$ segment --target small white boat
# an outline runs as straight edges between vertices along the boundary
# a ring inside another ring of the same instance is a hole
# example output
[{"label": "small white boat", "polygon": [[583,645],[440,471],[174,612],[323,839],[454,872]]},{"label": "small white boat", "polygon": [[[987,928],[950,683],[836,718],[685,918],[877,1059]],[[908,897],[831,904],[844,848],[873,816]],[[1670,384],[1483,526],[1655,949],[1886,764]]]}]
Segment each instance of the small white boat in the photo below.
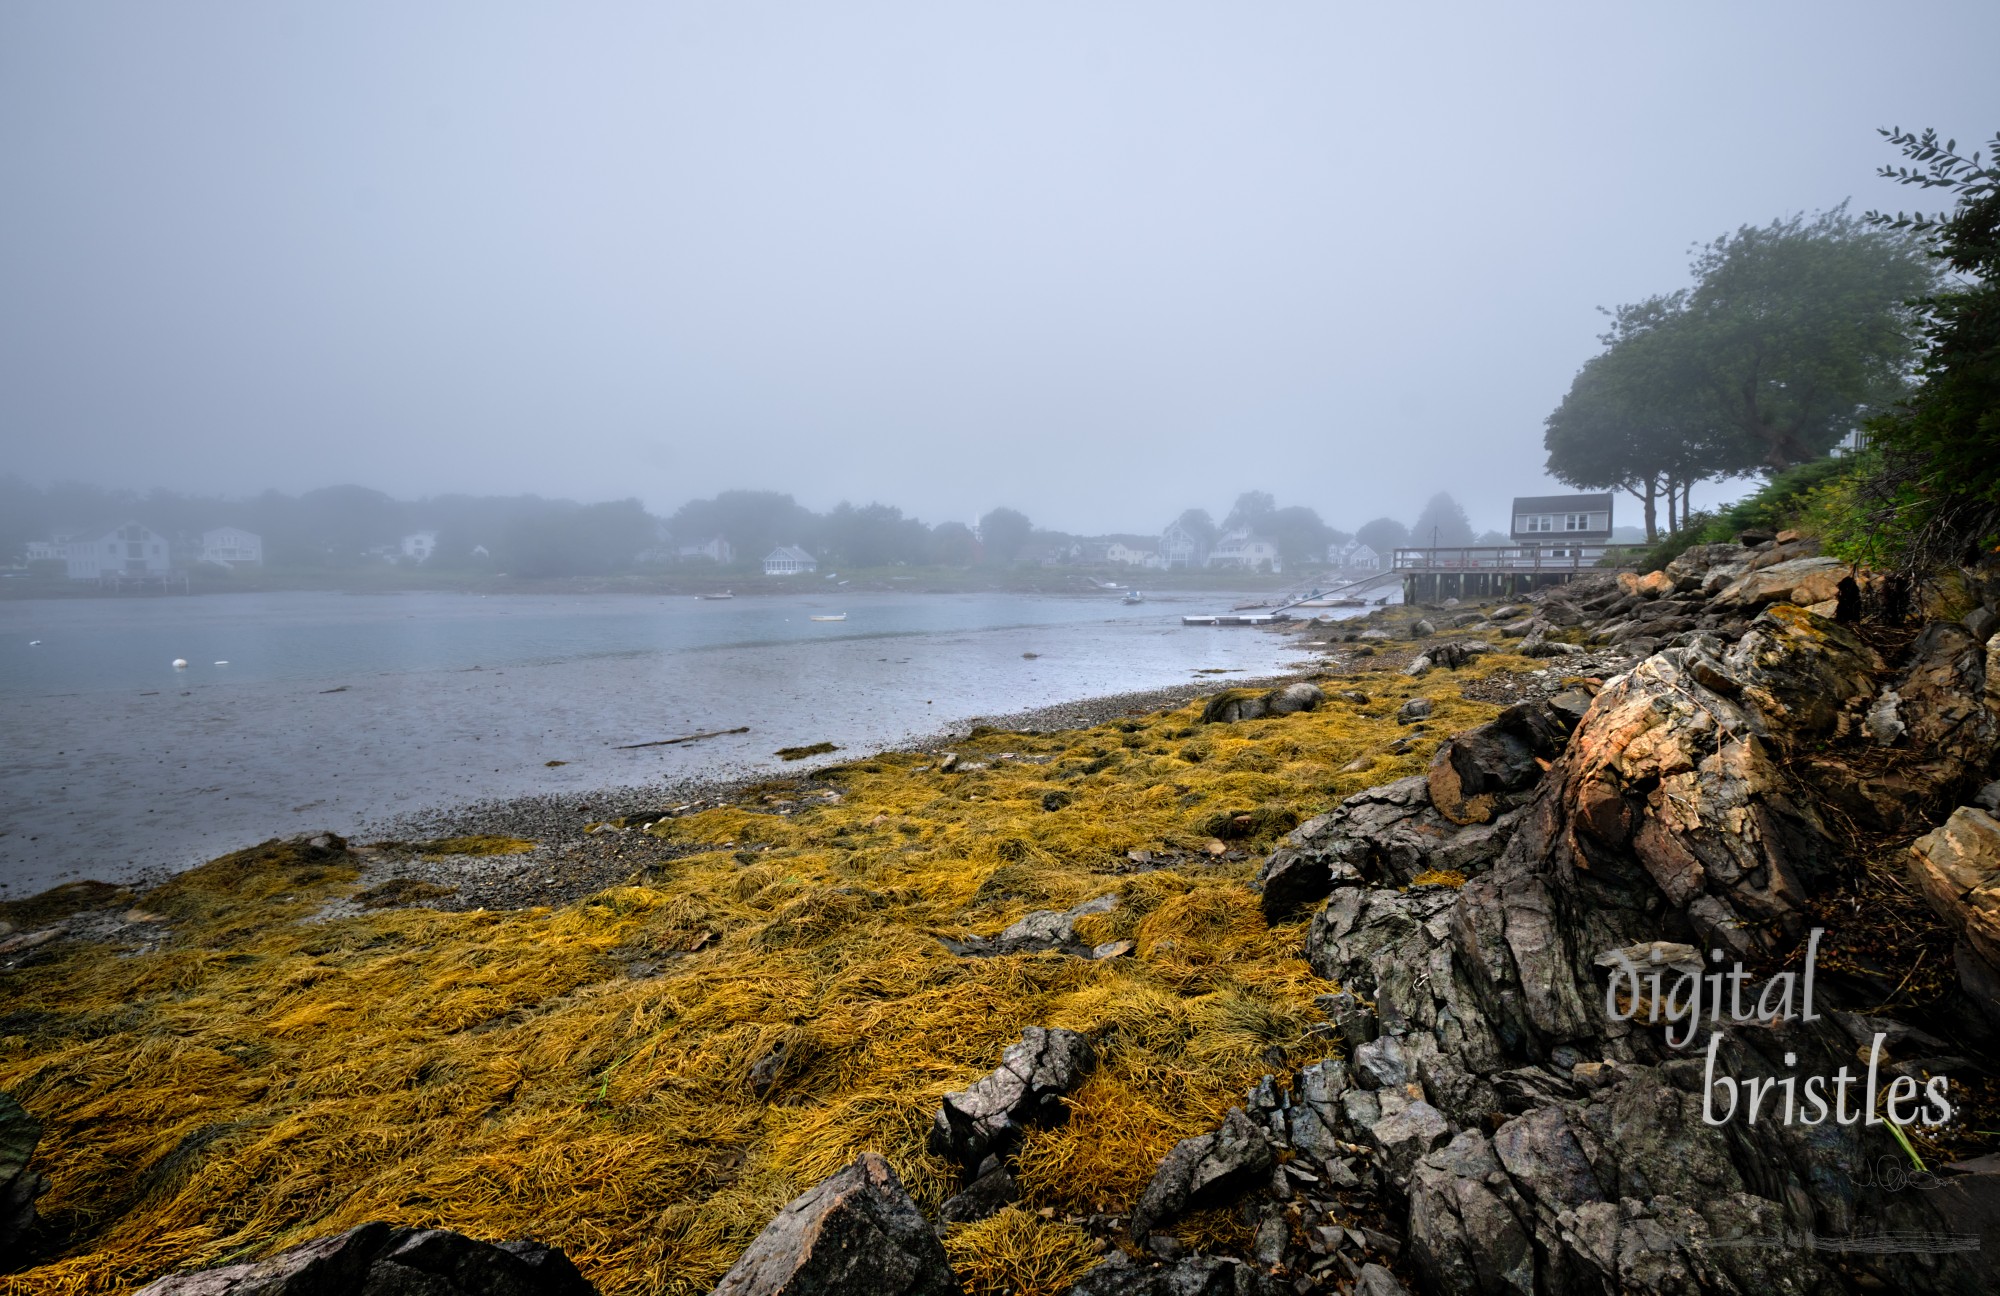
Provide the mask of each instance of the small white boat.
[{"label": "small white boat", "polygon": [[732,591],[725,590],[719,593],[704,594],[698,595],[698,598],[705,600],[722,600],[733,599],[734,596]]},{"label": "small white boat", "polygon": [[812,622],[841,622],[846,620],[848,614],[844,613],[829,615],[816,615],[809,618]]},{"label": "small white boat", "polygon": [[1144,596],[1140,591],[1133,589],[1127,591],[1121,599],[1121,603],[1129,605],[1144,603]]}]

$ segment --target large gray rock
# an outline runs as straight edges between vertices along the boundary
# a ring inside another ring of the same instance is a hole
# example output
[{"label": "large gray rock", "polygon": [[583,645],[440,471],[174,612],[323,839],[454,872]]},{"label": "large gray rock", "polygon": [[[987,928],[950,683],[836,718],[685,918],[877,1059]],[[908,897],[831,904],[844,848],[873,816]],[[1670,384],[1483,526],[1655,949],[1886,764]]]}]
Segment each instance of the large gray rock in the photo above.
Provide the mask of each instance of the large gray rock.
[{"label": "large gray rock", "polygon": [[1758,569],[1747,570],[1714,596],[1711,604],[1719,609],[1750,608],[1780,602],[1806,607],[1838,599],[1844,581],[1849,591],[1854,589],[1852,568],[1829,556],[1797,557]]},{"label": "large gray rock", "polygon": [[961,1291],[939,1240],[886,1161],[876,1153],[868,1153],[788,1204],[759,1235],[714,1289],[714,1296],[954,1296]]},{"label": "large gray rock", "polygon": [[1109,893],[1078,904],[1065,911],[1044,910],[1032,911],[993,937],[967,936],[959,939],[941,938],[941,942],[954,954],[969,957],[985,957],[1049,951],[1059,951],[1081,957],[1090,957],[1093,949],[1077,940],[1074,929],[1076,920],[1087,915],[1111,912],[1117,908],[1121,898],[1115,893]]},{"label": "large gray rock", "polygon": [[1438,747],[1426,776],[1431,803],[1444,817],[1459,825],[1488,823],[1519,800],[1513,794],[1522,793],[1539,781],[1545,766],[1562,752],[1573,723],[1566,714],[1542,700],[1513,704],[1492,721],[1456,735]]},{"label": "large gray rock", "polygon": [[[41,1135],[41,1125],[10,1095],[0,1091],[0,1256],[13,1257],[23,1255],[27,1250],[28,1236],[36,1221],[34,1201],[47,1185],[28,1166]],[[0,1268],[11,1267],[0,1261]]]},{"label": "large gray rock", "polygon": [[1211,1256],[1189,1256],[1165,1263],[1152,1263],[1136,1260],[1120,1251],[1090,1270],[1070,1289],[1069,1296],[1280,1296],[1292,1290],[1271,1276],[1237,1259]]},{"label": "large gray rock", "polygon": [[1451,822],[1432,805],[1428,777],[1419,775],[1352,795],[1326,815],[1318,816],[1292,831],[1265,861],[1254,884],[1261,893],[1262,909],[1268,921],[1280,922],[1300,906],[1323,898],[1335,887],[1363,882],[1405,885],[1426,870],[1451,870],[1471,876],[1491,867],[1504,850],[1515,819],[1504,816],[1494,822],[1467,826]]},{"label": "large gray rock", "polygon": [[947,1094],[933,1124],[928,1143],[934,1152],[952,1157],[969,1169],[977,1167],[990,1155],[1004,1155],[1028,1124],[1059,1122],[1065,1114],[1062,1098],[1082,1082],[1097,1061],[1088,1038],[1074,1031],[1028,1027],[1021,1040],[1005,1049],[1001,1066],[965,1090]]},{"label": "large gray rock", "polygon": [[1268,1175],[1275,1156],[1265,1133],[1239,1108],[1233,1108],[1217,1130],[1180,1141],[1162,1163],[1133,1212],[1131,1233],[1141,1239],[1189,1209],[1226,1202]]},{"label": "large gray rock", "polygon": [[136,1296],[596,1296],[596,1291],[560,1251],[528,1240],[488,1244],[446,1230],[417,1230],[376,1222],[291,1247],[268,1260],[168,1276],[147,1285]]}]

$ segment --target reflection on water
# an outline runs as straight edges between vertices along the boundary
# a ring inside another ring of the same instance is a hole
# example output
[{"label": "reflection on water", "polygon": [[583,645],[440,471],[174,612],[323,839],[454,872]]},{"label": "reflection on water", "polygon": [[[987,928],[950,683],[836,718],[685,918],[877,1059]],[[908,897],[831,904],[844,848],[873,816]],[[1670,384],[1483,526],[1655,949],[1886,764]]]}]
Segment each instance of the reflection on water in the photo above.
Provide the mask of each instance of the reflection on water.
[{"label": "reflection on water", "polygon": [[[1128,607],[1107,596],[813,594],[715,601],[657,597],[290,594],[0,602],[0,710],[9,740],[0,759],[0,887],[17,895],[75,875],[116,879],[142,869],[185,864],[269,836],[323,827],[343,831],[392,813],[483,798],[643,784],[777,768],[777,748],[830,740],[851,751],[895,742],[967,719],[1102,694],[1188,682],[1200,669],[1270,673],[1298,659],[1286,640],[1263,632],[1180,628],[1180,614],[1228,606],[1228,596],[1185,595]],[[749,731],[684,745],[627,748],[667,737],[747,726]],[[844,622],[813,622],[810,616],[847,612]]]}]

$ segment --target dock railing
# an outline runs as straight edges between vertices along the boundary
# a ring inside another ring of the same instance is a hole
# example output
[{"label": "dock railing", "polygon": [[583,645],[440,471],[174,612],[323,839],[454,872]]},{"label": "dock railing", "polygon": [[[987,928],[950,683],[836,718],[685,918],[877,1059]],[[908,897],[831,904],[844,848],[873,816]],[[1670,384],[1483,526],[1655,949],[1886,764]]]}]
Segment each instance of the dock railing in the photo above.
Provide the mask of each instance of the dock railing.
[{"label": "dock railing", "polygon": [[1393,551],[1392,570],[1402,572],[1576,572],[1594,567],[1612,546],[1602,543],[1589,544],[1519,544],[1488,546],[1446,546],[1419,548],[1399,548]]}]

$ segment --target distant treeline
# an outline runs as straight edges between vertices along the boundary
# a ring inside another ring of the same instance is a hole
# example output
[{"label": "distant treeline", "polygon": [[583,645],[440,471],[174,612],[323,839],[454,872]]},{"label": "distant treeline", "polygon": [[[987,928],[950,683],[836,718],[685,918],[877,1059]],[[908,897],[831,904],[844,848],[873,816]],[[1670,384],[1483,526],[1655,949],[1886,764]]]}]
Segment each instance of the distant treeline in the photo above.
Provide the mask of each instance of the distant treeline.
[{"label": "distant treeline", "polygon": [[[776,491],[734,490],[687,502],[668,517],[651,516],[637,499],[585,504],[536,496],[441,495],[407,502],[359,485],[334,486],[294,495],[273,491],[238,499],[156,490],[142,494],[68,482],[39,487],[14,476],[0,476],[0,556],[18,563],[30,542],[137,521],[185,547],[209,529],[233,525],[261,536],[267,565],[285,568],[342,568],[398,560],[402,538],[421,531],[437,533],[426,567],[450,569],[484,568],[530,577],[602,574],[663,562],[713,563],[714,558],[681,552],[721,538],[729,548],[724,567],[755,568],[776,546],[795,545],[839,567],[1015,565],[1042,561],[1081,562],[1113,542],[1141,551],[1154,549],[1160,533],[1080,535],[1040,528],[1018,509],[995,507],[972,525],[954,520],[930,525],[892,505],[843,503],[821,514]],[[1435,496],[1412,525],[1380,517],[1351,533],[1329,525],[1305,506],[1279,507],[1271,493],[1244,493],[1220,523],[1198,507],[1172,518],[1205,548],[1231,530],[1269,538],[1289,569],[1324,564],[1329,549],[1355,540],[1384,554],[1400,544],[1465,544],[1498,536],[1475,536],[1463,510],[1446,494]]]}]

